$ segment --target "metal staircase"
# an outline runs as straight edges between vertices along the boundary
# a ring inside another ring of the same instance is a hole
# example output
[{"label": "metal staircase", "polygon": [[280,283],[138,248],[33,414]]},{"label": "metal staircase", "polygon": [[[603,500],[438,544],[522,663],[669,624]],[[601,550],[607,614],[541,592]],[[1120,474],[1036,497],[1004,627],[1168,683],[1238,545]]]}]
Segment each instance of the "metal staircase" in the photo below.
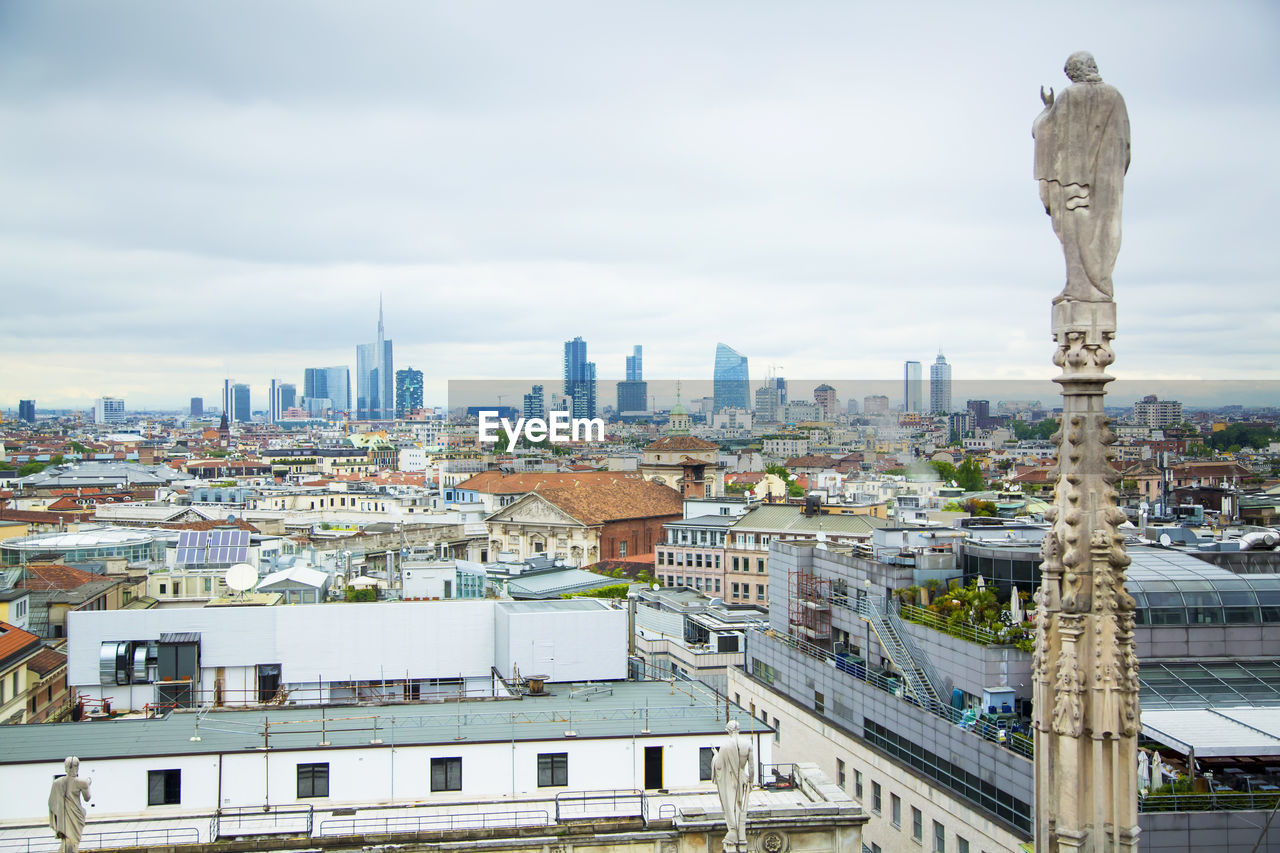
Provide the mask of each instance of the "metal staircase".
[{"label": "metal staircase", "polygon": [[942,713],[947,706],[940,700],[937,686],[939,682],[925,656],[916,649],[903,628],[900,617],[890,608],[887,616],[870,596],[858,596],[855,609],[860,617],[869,623],[893,666],[903,677],[905,689],[920,706],[934,713]]}]

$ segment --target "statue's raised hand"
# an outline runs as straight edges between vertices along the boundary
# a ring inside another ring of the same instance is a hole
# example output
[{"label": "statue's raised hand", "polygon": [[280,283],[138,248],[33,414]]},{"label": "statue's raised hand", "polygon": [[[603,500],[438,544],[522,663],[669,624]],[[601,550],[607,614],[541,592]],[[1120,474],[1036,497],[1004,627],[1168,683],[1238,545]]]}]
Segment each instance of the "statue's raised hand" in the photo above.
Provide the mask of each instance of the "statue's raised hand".
[{"label": "statue's raised hand", "polygon": [[1040,89],[1040,96],[1043,103],[1046,108],[1051,107],[1054,102],[1054,91],[1052,87],[1048,87],[1047,92],[1045,87],[1042,85]]}]

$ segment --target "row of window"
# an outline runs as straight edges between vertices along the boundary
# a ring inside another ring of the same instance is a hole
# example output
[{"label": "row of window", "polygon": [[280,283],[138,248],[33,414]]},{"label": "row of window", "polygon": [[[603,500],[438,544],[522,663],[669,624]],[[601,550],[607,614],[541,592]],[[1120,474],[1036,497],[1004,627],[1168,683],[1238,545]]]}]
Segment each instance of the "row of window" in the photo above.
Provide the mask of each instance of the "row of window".
[{"label": "row of window", "polygon": [[704,583],[704,578],[695,576],[658,575],[659,582],[665,586],[694,588],[700,591],[721,593],[721,580],[717,578],[706,578]]},{"label": "row of window", "polygon": [[[947,835],[945,825],[935,819],[932,823],[932,853],[947,853]],[[912,838],[916,843],[923,844],[924,821],[922,810],[911,805],[911,826]],[[899,795],[890,792],[889,819],[892,828],[900,830],[902,825],[902,801]],[[883,790],[879,781],[871,780],[871,812],[878,816],[882,814],[883,804]],[[862,772],[854,769],[854,798],[863,803],[864,785]],[[847,773],[844,759],[837,758],[837,780],[840,787],[845,790],[847,781]],[[970,842],[963,836],[955,834],[956,853],[970,853]],[[871,843],[869,848],[875,853],[881,850],[878,844]]]},{"label": "row of window", "polygon": [[668,552],[659,550],[656,554],[656,565],[687,566],[697,568],[708,568],[721,569],[721,557],[719,553],[706,555],[696,552],[691,554],[681,551]]},{"label": "row of window", "polygon": [[[148,770],[148,806],[181,804],[181,769],[176,769]],[[296,765],[296,789],[298,799],[329,797],[330,764],[326,762],[314,763],[303,763]],[[435,792],[462,791],[462,757],[441,757],[430,759],[430,791]],[[539,787],[563,787],[568,785],[568,753],[542,753],[537,756],[537,783]],[[700,757],[710,773],[710,760],[705,753],[714,751],[705,747]]]}]

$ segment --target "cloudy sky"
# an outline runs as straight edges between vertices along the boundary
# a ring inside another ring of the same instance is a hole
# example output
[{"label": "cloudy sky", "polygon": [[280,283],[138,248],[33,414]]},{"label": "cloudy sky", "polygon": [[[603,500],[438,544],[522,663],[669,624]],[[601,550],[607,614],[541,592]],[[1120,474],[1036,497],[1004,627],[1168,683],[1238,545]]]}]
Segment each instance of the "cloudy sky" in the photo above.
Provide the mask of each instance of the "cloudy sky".
[{"label": "cloudy sky", "polygon": [[176,407],[199,395],[215,406],[222,376],[252,383],[256,408],[272,375],[300,384],[305,366],[355,363],[355,345],[373,337],[380,291],[398,366],[422,368],[438,403],[448,379],[558,376],[564,340],[582,334],[603,378],[621,378],[630,345],[643,343],[649,377],[709,378],[718,339],[749,355],[755,376],[772,363],[791,376],[897,378],[902,360],[948,354],[957,379],[1050,377],[1049,300],[1062,287],[1062,257],[1031,176],[1031,125],[1041,83],[1062,87],[1064,57],[1085,48],[1128,101],[1134,158],[1126,182],[1124,243],[1114,276],[1121,323],[1114,374],[1126,379],[1279,378],[1280,292],[1274,214],[1280,191],[1280,5],[1266,2],[1039,3],[725,2],[102,3],[0,2],[0,408],[34,396],[41,407],[88,406],[100,394],[124,396],[130,408]]}]

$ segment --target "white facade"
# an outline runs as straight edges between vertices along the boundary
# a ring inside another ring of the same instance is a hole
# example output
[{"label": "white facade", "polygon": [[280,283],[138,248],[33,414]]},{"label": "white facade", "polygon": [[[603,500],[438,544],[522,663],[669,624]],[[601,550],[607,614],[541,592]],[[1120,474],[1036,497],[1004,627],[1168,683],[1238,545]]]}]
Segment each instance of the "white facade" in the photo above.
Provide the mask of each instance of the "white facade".
[{"label": "white facade", "polygon": [[508,675],[515,664],[522,672],[547,674],[549,681],[624,679],[626,675],[627,613],[597,601],[584,600],[520,603],[484,601],[394,602],[256,607],[193,608],[75,612],[69,615],[68,684],[93,699],[110,698],[115,709],[139,709],[158,700],[159,683],[101,684],[100,659],[104,643],[158,641],[163,633],[199,634],[198,702],[231,705],[256,704],[259,698],[259,666],[277,666],[286,701],[321,702],[350,701],[369,689],[386,699],[389,683],[411,699],[414,681],[477,679],[487,683],[493,666]]},{"label": "white facade", "polygon": [[95,400],[94,409],[94,423],[99,425],[120,423],[125,420],[125,404],[121,398],[102,397]]}]

